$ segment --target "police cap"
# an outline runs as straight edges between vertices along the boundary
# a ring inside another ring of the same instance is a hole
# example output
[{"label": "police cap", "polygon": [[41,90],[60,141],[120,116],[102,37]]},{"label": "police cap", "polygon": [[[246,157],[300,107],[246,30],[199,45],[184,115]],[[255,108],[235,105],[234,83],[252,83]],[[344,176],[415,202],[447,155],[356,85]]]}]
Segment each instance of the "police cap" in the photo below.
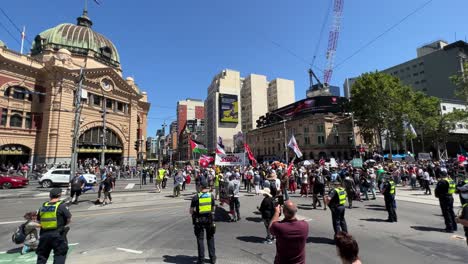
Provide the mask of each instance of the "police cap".
[{"label": "police cap", "polygon": [[50,192],[49,196],[51,197],[49,198],[56,198],[60,197],[60,196],[62,193],[62,189],[60,188],[53,188]]}]

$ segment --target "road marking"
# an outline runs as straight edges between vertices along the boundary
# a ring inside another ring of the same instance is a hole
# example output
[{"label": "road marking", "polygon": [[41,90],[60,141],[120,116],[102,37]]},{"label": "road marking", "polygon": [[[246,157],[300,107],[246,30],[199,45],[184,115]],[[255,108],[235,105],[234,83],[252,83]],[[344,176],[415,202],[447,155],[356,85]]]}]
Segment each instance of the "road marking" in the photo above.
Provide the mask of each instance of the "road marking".
[{"label": "road marking", "polygon": [[452,237],[451,235],[451,239],[456,240],[466,240],[466,238],[458,235],[453,235]]},{"label": "road marking", "polygon": [[[180,206],[163,207],[151,208],[142,209],[132,210],[128,210],[116,212],[106,212],[91,214],[74,216],[74,218],[87,217],[97,216],[104,215],[109,215],[126,213],[137,212],[152,211],[162,209],[167,209],[174,208],[183,207],[186,205],[182,205]],[[21,222],[23,222],[22,220]]]},{"label": "road marking", "polygon": [[118,250],[128,252],[128,253],[141,254],[144,252],[142,251],[134,250],[130,249],[120,248],[115,248]]},{"label": "road marking", "polygon": [[3,225],[17,223],[23,223],[24,221],[25,220],[21,220],[17,221],[13,221],[5,222],[0,222],[0,225]]},{"label": "road marking", "polygon": [[133,189],[135,185],[134,183],[131,183],[127,184],[127,186],[123,189]]}]

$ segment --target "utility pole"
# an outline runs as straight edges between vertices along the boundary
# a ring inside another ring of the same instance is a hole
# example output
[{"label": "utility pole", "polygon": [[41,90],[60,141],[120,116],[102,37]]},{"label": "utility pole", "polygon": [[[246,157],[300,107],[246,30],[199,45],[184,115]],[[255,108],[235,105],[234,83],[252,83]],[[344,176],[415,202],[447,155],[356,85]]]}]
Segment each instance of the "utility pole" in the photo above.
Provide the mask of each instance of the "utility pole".
[{"label": "utility pole", "polygon": [[106,138],[107,133],[106,124],[106,117],[107,109],[106,111],[107,103],[107,99],[105,98],[104,97],[102,109],[103,113],[102,112],[103,124],[102,136],[101,159],[101,169],[104,169],[105,167],[105,158],[106,146],[106,142],[107,136]]},{"label": "utility pole", "polygon": [[286,124],[287,120],[285,119],[283,119],[283,123],[284,135],[284,141],[285,153],[286,163],[288,164],[289,162],[288,151],[287,134]]},{"label": "utility pole", "polygon": [[77,168],[77,160],[78,152],[77,152],[79,136],[79,131],[81,115],[81,106],[82,86],[84,78],[84,74],[83,67],[81,67],[79,77],[79,81],[77,89],[75,96],[75,114],[73,134],[72,154],[72,158],[70,166],[71,171],[70,178],[76,174]]}]

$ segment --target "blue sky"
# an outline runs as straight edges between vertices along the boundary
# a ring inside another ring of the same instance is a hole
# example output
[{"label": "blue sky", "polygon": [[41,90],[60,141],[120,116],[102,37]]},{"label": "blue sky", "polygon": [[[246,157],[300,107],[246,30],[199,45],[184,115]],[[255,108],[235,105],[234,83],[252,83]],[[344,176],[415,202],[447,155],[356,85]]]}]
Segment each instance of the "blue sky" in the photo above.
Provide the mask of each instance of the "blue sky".
[{"label": "blue sky", "polygon": [[[295,80],[297,100],[304,98],[308,83],[307,71],[320,38],[322,38],[315,65],[323,70],[325,63],[325,56],[330,19],[326,25],[324,35],[320,36],[321,25],[331,0],[241,0],[231,1],[209,0],[136,0],[132,1],[116,0],[100,0],[100,7],[90,0],[89,15],[94,23],[93,29],[109,38],[117,46],[125,76],[133,76],[141,89],[147,91],[152,105],[149,117],[148,135],[153,135],[164,121],[169,122],[175,119],[177,101],[188,97],[205,99],[207,88],[215,74],[226,68],[238,70],[244,75],[255,73],[267,75],[269,79],[279,77]],[[466,16],[468,0],[433,0],[431,3],[335,70],[331,83],[341,87],[345,78],[359,75],[364,72],[383,69],[415,57],[417,47],[438,39],[444,39],[452,43],[456,37],[464,40],[467,35]],[[345,0],[344,12],[336,59],[336,65],[428,0]],[[18,26],[27,26],[27,38],[31,40],[42,31],[63,22],[75,23],[82,10],[84,0],[56,0],[40,1],[27,0],[23,1],[2,1],[2,7]],[[12,49],[19,50],[19,44],[0,26],[0,38]],[[0,12],[0,22],[14,34],[20,36]],[[317,71],[320,78],[324,75]]]}]

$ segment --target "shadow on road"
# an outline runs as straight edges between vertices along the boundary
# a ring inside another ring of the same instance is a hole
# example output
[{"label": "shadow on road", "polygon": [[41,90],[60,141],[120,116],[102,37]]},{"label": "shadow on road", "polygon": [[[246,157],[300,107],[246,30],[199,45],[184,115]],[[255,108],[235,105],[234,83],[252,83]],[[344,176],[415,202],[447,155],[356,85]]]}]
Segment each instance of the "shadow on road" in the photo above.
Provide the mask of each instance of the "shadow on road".
[{"label": "shadow on road", "polygon": [[378,207],[383,208],[386,206],[374,204],[370,204],[368,205],[364,205],[367,207]]},{"label": "shadow on road", "polygon": [[443,228],[439,228],[424,226],[412,226],[410,227],[418,231],[430,231],[441,232],[445,233],[445,230]]},{"label": "shadow on road", "polygon": [[322,237],[308,237],[306,241],[307,243],[324,244],[334,245],[335,243],[333,239]]},{"label": "shadow on road", "polygon": [[386,209],[384,208],[366,208],[367,210],[382,211],[386,211]]},{"label": "shadow on road", "polygon": [[178,255],[174,256],[164,255],[163,257],[163,261],[167,263],[187,264],[191,264],[196,262],[197,261],[197,257],[196,256]]},{"label": "shadow on road", "polygon": [[305,210],[312,210],[313,208],[312,207],[298,206],[297,207],[298,209]]},{"label": "shadow on road", "polygon": [[365,219],[359,219],[362,220],[372,222],[385,222],[387,221],[383,219],[373,218],[369,218]]},{"label": "shadow on road", "polygon": [[7,254],[11,254],[20,253],[22,249],[22,247],[17,247],[19,248],[14,248],[7,251],[6,252]]},{"label": "shadow on road", "polygon": [[312,207],[312,204],[298,204],[298,206],[305,206]]},{"label": "shadow on road", "polygon": [[262,237],[252,236],[241,236],[237,237],[237,239],[244,242],[257,243],[263,243],[265,240],[266,239]]},{"label": "shadow on road", "polygon": [[256,223],[263,222],[263,219],[260,217],[247,217],[245,218],[247,221],[258,222]]},{"label": "shadow on road", "polygon": [[417,196],[427,196],[427,195],[431,196],[432,194],[417,193],[416,194],[412,194],[410,195]]}]

